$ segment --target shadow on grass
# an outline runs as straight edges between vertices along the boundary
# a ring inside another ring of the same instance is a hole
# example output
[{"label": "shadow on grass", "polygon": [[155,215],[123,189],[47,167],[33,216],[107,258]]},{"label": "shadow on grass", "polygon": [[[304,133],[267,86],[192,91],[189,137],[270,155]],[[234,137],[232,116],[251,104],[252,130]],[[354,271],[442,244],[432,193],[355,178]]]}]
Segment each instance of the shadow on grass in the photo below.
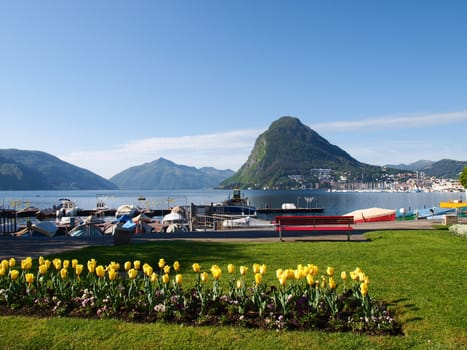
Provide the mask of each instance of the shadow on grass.
[{"label": "shadow on grass", "polygon": [[[413,303],[408,303],[409,299],[407,298],[402,298],[398,299],[392,300],[386,304],[394,310],[396,314],[398,319],[401,319],[402,317],[403,316],[416,311],[421,310]],[[422,317],[416,316],[417,317],[413,317],[405,318],[404,323],[409,323],[421,321],[424,319]]]}]

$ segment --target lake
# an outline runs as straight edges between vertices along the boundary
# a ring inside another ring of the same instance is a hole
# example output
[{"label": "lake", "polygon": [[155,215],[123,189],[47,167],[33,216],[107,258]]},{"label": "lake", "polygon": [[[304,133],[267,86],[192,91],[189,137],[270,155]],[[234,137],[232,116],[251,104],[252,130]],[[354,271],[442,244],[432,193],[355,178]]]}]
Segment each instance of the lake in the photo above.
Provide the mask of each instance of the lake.
[{"label": "lake", "polygon": [[[341,215],[351,211],[364,208],[375,207],[390,209],[398,209],[403,208],[410,210],[439,206],[439,202],[453,199],[466,201],[465,193],[427,192],[414,193],[396,192],[331,192],[307,190],[279,191],[269,190],[246,190],[242,192],[244,196],[249,198],[251,204],[259,208],[268,207],[281,207],[282,203],[293,203],[298,207],[312,208],[317,207],[324,208],[324,215]],[[123,204],[131,204],[154,209],[163,209],[177,205],[187,205],[191,204],[204,205],[223,201],[229,197],[230,191],[224,190],[205,189],[203,190],[147,190],[143,191],[127,190],[119,190],[102,192],[86,190],[80,191],[0,191],[0,205],[4,208],[14,208],[19,209],[29,206],[41,208],[49,208],[58,203],[60,198],[68,198],[76,202],[79,207],[85,209],[95,209],[98,198],[104,200],[109,208],[116,208]]]}]

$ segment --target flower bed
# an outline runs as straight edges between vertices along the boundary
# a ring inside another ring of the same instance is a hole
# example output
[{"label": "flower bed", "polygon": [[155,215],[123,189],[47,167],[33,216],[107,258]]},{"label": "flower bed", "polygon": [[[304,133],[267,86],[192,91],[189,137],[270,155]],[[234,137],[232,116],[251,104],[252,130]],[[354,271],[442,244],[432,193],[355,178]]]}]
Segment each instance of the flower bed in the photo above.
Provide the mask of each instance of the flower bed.
[{"label": "flower bed", "polygon": [[[266,265],[255,264],[251,267],[227,265],[225,271],[218,265],[212,265],[208,272],[196,263],[191,266],[196,279],[193,286],[185,287],[177,260],[170,266],[161,258],[155,268],[140,261],[126,262],[122,268],[119,263],[113,262],[106,266],[100,265],[93,258],[84,265],[75,259],[69,260],[54,259],[50,261],[40,257],[37,268],[33,268],[32,258],[23,259],[19,267],[13,258],[0,262],[0,306],[3,312],[98,318],[111,317],[140,322],[154,322],[159,320],[192,325],[236,325],[267,329],[319,329],[329,331],[352,331],[376,334],[401,334],[401,325],[391,316],[384,302],[372,300],[369,294],[369,279],[360,268],[335,276],[333,267],[329,267],[321,275],[317,266],[312,264],[300,265],[293,269],[279,269],[275,271],[278,285],[268,286],[262,281],[267,272]],[[222,275],[228,277],[221,285]]]}]

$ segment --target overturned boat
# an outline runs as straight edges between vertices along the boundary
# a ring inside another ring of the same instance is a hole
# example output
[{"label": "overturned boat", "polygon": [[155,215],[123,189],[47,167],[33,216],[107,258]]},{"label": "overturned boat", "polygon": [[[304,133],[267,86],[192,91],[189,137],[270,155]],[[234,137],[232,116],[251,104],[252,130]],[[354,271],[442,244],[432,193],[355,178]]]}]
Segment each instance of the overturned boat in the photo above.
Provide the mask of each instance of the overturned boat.
[{"label": "overturned boat", "polygon": [[376,222],[387,221],[394,221],[396,218],[396,210],[392,209],[388,209],[372,207],[373,208],[367,208],[363,209],[355,210],[351,212],[344,214],[344,216],[354,216],[354,223]]}]

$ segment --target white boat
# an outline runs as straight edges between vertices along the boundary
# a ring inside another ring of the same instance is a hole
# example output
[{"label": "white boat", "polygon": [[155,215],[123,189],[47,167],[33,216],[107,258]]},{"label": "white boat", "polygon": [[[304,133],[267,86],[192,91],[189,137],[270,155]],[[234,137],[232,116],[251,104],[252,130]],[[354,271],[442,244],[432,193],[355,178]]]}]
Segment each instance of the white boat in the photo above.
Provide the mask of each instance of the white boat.
[{"label": "white boat", "polygon": [[174,207],[171,212],[163,217],[162,222],[162,230],[167,233],[178,232],[188,232],[188,224],[185,216],[179,207]]},{"label": "white boat", "polygon": [[394,221],[396,217],[396,210],[392,209],[377,208],[373,207],[374,208],[359,209],[343,215],[346,216],[354,216],[354,223],[374,222],[387,221]]},{"label": "white boat", "polygon": [[115,217],[118,218],[122,216],[126,215],[130,217],[134,217],[135,216],[137,212],[137,208],[133,205],[125,204],[118,207],[115,214]]},{"label": "white boat", "polygon": [[250,217],[251,216],[245,216],[247,217],[243,217],[235,219],[231,219],[223,220],[222,225],[225,228],[262,228],[275,227],[275,224],[272,223],[266,220],[262,220]]}]

